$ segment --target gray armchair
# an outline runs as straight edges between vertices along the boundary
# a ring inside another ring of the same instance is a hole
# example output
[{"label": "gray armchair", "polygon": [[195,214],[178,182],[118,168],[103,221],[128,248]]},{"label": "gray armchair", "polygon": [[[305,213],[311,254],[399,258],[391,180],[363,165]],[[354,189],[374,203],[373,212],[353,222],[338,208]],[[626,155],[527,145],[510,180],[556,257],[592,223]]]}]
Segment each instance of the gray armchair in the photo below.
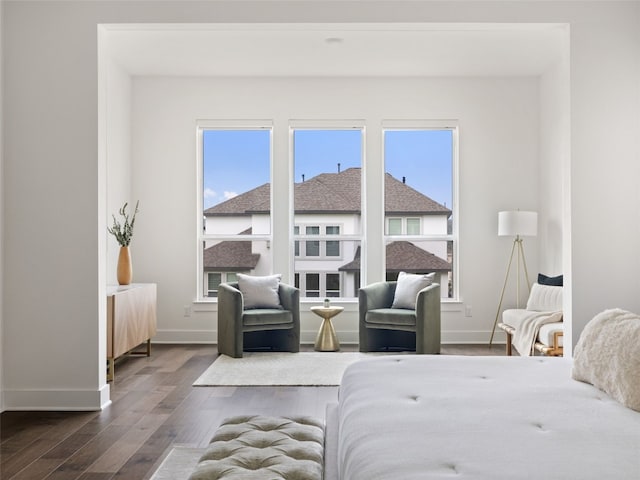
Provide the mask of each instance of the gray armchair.
[{"label": "gray armchair", "polygon": [[440,284],[434,283],[418,292],[415,310],[396,308],[391,308],[393,301],[397,281],[373,283],[359,290],[359,344],[361,352],[365,352],[385,350],[414,350],[419,354],[440,354],[441,334]]},{"label": "gray armchair", "polygon": [[243,296],[236,283],[224,283],[219,285],[218,294],[218,352],[236,358],[242,358],[244,350],[267,349],[282,351],[298,352],[300,344],[299,290],[292,286],[280,283],[278,289],[278,295],[283,309],[267,308],[260,308],[244,310]]}]

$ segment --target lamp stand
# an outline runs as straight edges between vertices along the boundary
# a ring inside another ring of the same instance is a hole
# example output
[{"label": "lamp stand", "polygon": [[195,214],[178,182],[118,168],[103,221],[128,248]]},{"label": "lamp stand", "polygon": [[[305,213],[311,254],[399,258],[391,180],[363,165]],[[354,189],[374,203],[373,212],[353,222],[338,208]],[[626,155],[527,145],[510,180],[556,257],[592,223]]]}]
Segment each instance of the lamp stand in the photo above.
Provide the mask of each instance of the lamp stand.
[{"label": "lamp stand", "polygon": [[524,274],[529,293],[531,289],[524,251],[523,244],[523,240],[518,234],[514,240],[507,268],[505,277],[495,318],[489,344],[490,347],[492,344],[502,305],[504,296],[510,273],[514,254],[517,250],[516,293],[516,307],[520,308],[520,265],[522,264],[524,270]]}]

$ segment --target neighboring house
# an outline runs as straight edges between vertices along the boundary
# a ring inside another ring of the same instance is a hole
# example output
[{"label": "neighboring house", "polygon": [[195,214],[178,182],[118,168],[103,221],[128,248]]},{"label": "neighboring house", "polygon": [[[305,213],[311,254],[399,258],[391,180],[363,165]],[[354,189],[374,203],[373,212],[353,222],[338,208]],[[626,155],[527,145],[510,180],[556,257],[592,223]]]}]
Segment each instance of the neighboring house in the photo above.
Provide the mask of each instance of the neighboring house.
[{"label": "neighboring house", "polygon": [[[351,168],[337,173],[323,173],[294,185],[295,231],[295,282],[305,297],[354,297],[360,285],[360,241],[340,237],[361,234],[361,173],[359,168]],[[387,235],[447,235],[451,210],[388,174],[385,179],[385,230]],[[269,244],[263,240],[215,241],[206,245],[203,256],[206,296],[216,296],[219,282],[234,281],[238,272],[257,274],[271,274]],[[270,184],[265,184],[205,210],[205,233],[210,234],[268,234],[270,227]],[[387,279],[395,279],[400,271],[423,273],[438,272],[442,286],[450,284],[451,265],[445,241],[399,241],[395,240],[386,245]],[[443,288],[443,296],[448,296],[448,288]]]}]

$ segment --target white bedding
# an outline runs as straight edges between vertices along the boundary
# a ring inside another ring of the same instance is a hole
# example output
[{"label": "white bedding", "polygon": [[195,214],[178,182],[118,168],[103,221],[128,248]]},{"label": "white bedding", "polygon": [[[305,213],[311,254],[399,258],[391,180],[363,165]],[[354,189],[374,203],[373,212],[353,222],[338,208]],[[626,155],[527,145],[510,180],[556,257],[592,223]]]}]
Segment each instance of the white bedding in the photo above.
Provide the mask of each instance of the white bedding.
[{"label": "white bedding", "polygon": [[624,407],[593,386],[570,379],[571,359],[539,357],[466,357],[419,355],[403,355],[360,361],[347,368],[341,384],[338,404],[327,417],[327,465],[325,479],[358,480],[397,480],[455,478],[481,480],[513,480],[538,478],[565,480],[640,479],[640,413]]}]

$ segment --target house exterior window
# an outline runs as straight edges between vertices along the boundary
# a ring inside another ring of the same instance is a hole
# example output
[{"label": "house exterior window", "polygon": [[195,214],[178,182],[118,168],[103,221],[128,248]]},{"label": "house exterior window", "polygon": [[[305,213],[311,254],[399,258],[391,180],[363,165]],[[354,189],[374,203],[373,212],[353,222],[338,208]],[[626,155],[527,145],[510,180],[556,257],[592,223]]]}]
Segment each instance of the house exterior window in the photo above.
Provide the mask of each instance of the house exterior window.
[{"label": "house exterior window", "polygon": [[341,292],[340,285],[340,275],[333,273],[326,274],[325,289],[325,297],[339,297]]},{"label": "house exterior window", "polygon": [[303,290],[305,297],[320,297],[320,273],[305,273],[305,284]]},{"label": "house exterior window", "polygon": [[[301,253],[301,244],[304,252],[303,257],[340,257],[340,240],[312,240],[313,236],[325,235],[329,236],[333,235],[338,236],[340,233],[340,226],[323,226],[316,225],[314,226],[304,226],[304,230],[307,236],[307,240],[295,240],[294,245],[294,257],[300,257]],[[298,236],[302,226],[296,225],[294,228],[294,235]]]},{"label": "house exterior window", "polygon": [[[325,255],[328,257],[340,257],[340,242],[336,240],[325,240]],[[326,235],[340,235],[340,226],[326,226],[325,231]]]},{"label": "house exterior window", "polygon": [[392,217],[387,219],[387,235],[419,235],[421,232],[421,220],[419,217],[415,218],[408,218]]},{"label": "house exterior window", "polygon": [[295,273],[295,286],[300,289],[303,296],[307,298],[321,298],[329,297],[334,298],[341,297],[341,273],[312,272]]},{"label": "house exterior window", "polygon": [[217,297],[218,288],[222,280],[222,274],[219,272],[209,272],[207,275],[208,282],[207,295],[209,297]]},{"label": "house exterior window", "polygon": [[206,276],[207,280],[207,297],[217,297],[219,286],[222,283],[237,282],[237,277],[236,273],[228,272],[207,272]]},{"label": "house exterior window", "polygon": [[402,218],[388,218],[387,221],[387,234],[390,235],[399,235],[403,233],[402,230]]},{"label": "house exterior window", "polygon": [[421,223],[420,218],[407,218],[406,221],[406,231],[407,235],[419,235],[421,232],[420,227]]},{"label": "house exterior window", "polygon": [[[305,253],[307,257],[320,257],[320,241],[316,240],[307,240],[305,243]],[[317,226],[306,226],[306,235],[320,235],[320,228]]]}]

